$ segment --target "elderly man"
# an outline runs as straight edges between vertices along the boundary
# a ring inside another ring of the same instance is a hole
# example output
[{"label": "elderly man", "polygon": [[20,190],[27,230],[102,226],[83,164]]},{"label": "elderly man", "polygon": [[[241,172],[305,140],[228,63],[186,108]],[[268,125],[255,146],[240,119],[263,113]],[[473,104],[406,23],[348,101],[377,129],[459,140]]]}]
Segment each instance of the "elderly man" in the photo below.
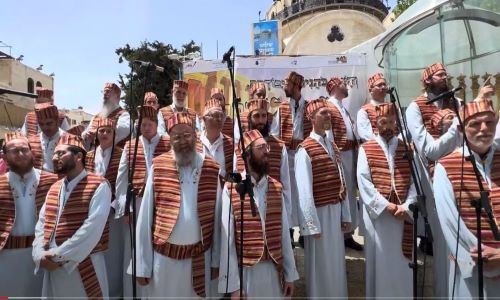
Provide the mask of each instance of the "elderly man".
[{"label": "elderly man", "polygon": [[172,116],[176,112],[184,112],[188,114],[193,120],[193,124],[195,124],[195,128],[200,129],[199,118],[195,111],[190,108],[188,108],[186,104],[187,100],[188,82],[181,80],[175,80],[173,84],[172,95],[172,99],[173,103],[171,105],[161,108],[160,111],[163,117],[163,122],[160,121],[159,126],[162,127],[168,133],[167,127],[168,121]]},{"label": "elderly man", "polygon": [[[147,106],[151,106],[157,110],[158,111],[157,116],[158,114],[158,124],[163,124],[163,116],[161,112],[160,111],[160,107],[159,100],[157,96],[154,92],[146,92],[144,96],[144,100],[143,105]],[[163,126],[158,125],[158,132],[160,135],[164,135],[166,133]]]},{"label": "elderly man", "polygon": [[[493,141],[498,117],[490,100],[481,100],[466,104],[461,113],[464,121],[464,131],[470,143],[470,150],[462,147],[441,159],[435,169],[433,189],[435,194],[437,213],[447,247],[447,252],[454,260],[451,265],[448,281],[450,292],[454,292],[455,297],[472,299],[478,297],[478,274],[476,266],[477,258],[476,215],[474,209],[471,205],[471,201],[479,199],[479,188],[471,161],[463,158],[471,155],[475,157],[475,162],[485,189],[489,194],[495,225],[500,219],[500,209],[498,204],[500,200],[500,153]],[[492,298],[500,295],[500,287],[498,280],[500,273],[500,242],[494,239],[490,228],[487,222],[487,217],[483,209],[481,218],[484,272],[484,298]]]},{"label": "elderly man", "polygon": [[211,91],[211,99],[215,99],[215,100],[219,101],[221,107],[226,115],[222,130],[222,133],[228,136],[232,136],[230,135],[233,134],[233,119],[229,116],[227,115],[226,108],[226,103],[223,90],[219,88],[212,88]]},{"label": "elderly man", "polygon": [[39,134],[30,136],[29,141],[33,157],[33,163],[35,168],[42,169],[50,172],[54,172],[54,168],[52,158],[55,148],[61,137],[70,135],[59,128],[58,122],[59,115],[57,107],[49,103],[44,103],[35,105],[35,112],[39,126],[41,130]]},{"label": "elderly man", "polygon": [[[250,207],[250,199],[246,196],[245,206],[241,206],[240,196],[231,182],[227,183],[223,192],[221,250],[221,269],[222,275],[219,280],[219,292],[224,293],[230,292],[236,297],[239,293],[241,287],[250,299],[262,297],[267,298],[281,298],[293,296],[293,281],[300,279],[295,266],[294,256],[288,231],[288,219],[281,184],[270,176],[270,167],[268,154],[270,149],[264,138],[258,130],[251,130],[243,134],[245,146],[248,153],[247,161],[251,177],[254,185],[253,190],[255,203],[258,213],[253,217]],[[243,287],[239,286],[240,281],[238,269],[239,255],[236,249],[241,247],[239,243],[241,235],[243,235]],[[244,228],[241,228],[241,210],[243,210],[244,218]]]},{"label": "elderly man", "polygon": [[130,134],[130,116],[128,112],[120,106],[121,89],[114,83],[109,82],[104,84],[102,108],[99,113],[93,117],[85,131],[81,134],[87,147],[95,140],[97,125],[101,119],[112,119],[116,126],[115,130],[116,134],[115,139],[115,143],[122,148]]},{"label": "elderly man", "polygon": [[93,173],[89,173],[84,169],[86,152],[80,138],[75,136],[62,137],[52,157],[56,172],[64,177],[52,185],[39,215],[39,219],[36,225],[35,238],[33,245],[33,259],[36,265],[35,273],[43,268],[44,274],[42,296],[49,298],[108,298],[108,283],[104,255],[103,251],[107,249],[107,221],[110,209],[111,195],[111,189],[106,179]]},{"label": "elderly man", "polygon": [[19,133],[15,132],[6,134],[6,142],[3,146],[4,158],[9,167],[10,171],[0,176],[0,227],[0,266],[0,294],[11,297],[41,297],[42,276],[33,274],[34,264],[31,256],[36,222],[38,213],[44,203],[45,197],[50,187],[57,179],[57,175],[33,168],[33,157],[27,139]]},{"label": "elderly man", "polygon": [[343,233],[350,230],[350,211],[346,193],[344,171],[342,165],[340,151],[332,141],[326,136],[326,131],[331,129],[331,111],[327,101],[319,99],[308,102],[306,109],[307,116],[311,121],[314,129],[310,134],[301,144],[295,157],[296,174],[296,181],[301,183],[298,186],[298,194],[302,219],[300,223],[301,234],[305,236],[304,258],[305,264],[306,290],[308,298],[325,297],[347,298],[347,288],[346,273],[344,240]]},{"label": "elderly man", "polygon": [[373,139],[364,143],[360,149],[358,159],[357,175],[360,194],[365,206],[364,214],[365,224],[370,224],[365,235],[366,279],[366,297],[379,299],[394,298],[412,298],[412,271],[409,267],[412,257],[413,227],[409,221],[411,214],[408,206],[416,201],[416,191],[411,177],[410,166],[406,157],[405,145],[397,136],[396,112],[394,104],[380,104],[374,108],[375,112],[377,130]]},{"label": "elderly man", "polygon": [[171,138],[172,150],[155,158],[148,175],[142,204],[138,215],[137,232],[137,281],[142,287],[142,292],[146,297],[179,298],[196,298],[210,295],[211,268],[217,269],[219,265],[220,191],[219,178],[219,167],[213,159],[196,151],[196,134],[191,116],[185,113],[174,113],[168,121],[167,128]]},{"label": "elderly man", "polygon": [[357,114],[356,127],[358,135],[362,142],[368,141],[374,138],[377,131],[375,108],[377,106],[384,103],[388,90],[387,83],[382,73],[376,73],[371,76],[368,80],[368,90],[370,94],[370,98],[369,102],[361,107]]},{"label": "elderly man", "polygon": [[354,123],[349,113],[343,104],[343,100],[348,96],[348,89],[344,81],[338,77],[332,77],[329,81],[326,88],[329,96],[328,101],[332,111],[332,128],[327,132],[328,138],[335,142],[341,153],[345,179],[345,183],[348,191],[348,201],[350,208],[350,212],[352,223],[352,232],[345,234],[345,246],[360,251],[364,248],[352,238],[354,230],[362,221],[356,197],[356,169],[358,141],[355,128]]}]

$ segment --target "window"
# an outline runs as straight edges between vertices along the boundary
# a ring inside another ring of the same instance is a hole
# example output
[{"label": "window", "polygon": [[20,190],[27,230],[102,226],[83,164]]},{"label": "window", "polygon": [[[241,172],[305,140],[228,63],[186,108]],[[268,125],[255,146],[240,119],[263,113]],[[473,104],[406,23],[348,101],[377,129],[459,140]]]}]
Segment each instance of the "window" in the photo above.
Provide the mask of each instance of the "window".
[{"label": "window", "polygon": [[27,83],[27,89],[28,93],[34,93],[34,80],[32,78],[28,78]]},{"label": "window", "polygon": [[36,82],[36,87],[39,88],[43,87],[42,86],[42,83],[39,81]]}]

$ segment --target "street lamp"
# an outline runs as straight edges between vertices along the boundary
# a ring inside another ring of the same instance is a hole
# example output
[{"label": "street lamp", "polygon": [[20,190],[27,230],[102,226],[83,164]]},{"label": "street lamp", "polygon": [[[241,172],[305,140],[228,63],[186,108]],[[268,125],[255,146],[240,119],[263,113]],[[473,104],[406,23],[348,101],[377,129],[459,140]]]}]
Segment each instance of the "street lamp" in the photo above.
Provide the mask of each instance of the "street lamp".
[{"label": "street lamp", "polygon": [[171,60],[176,61],[180,63],[180,67],[178,69],[178,76],[179,80],[182,80],[182,68],[183,64],[185,61],[196,60],[200,58],[201,58],[201,56],[200,52],[196,51],[190,53],[186,55],[180,55],[176,53],[169,54],[167,57]]}]

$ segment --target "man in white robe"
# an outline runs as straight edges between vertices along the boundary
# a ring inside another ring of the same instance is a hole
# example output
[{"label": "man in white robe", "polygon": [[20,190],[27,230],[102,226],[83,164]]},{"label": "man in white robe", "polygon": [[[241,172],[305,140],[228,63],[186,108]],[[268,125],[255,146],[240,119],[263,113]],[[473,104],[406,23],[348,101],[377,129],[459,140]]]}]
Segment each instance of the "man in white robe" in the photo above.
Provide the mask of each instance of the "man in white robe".
[{"label": "man in white robe", "polygon": [[12,297],[41,297],[43,276],[33,274],[34,264],[31,256],[36,222],[37,222],[37,213],[43,204],[46,194],[52,183],[57,180],[57,175],[33,168],[33,157],[26,138],[17,133],[7,133],[6,138],[7,143],[3,146],[4,158],[9,167],[9,172],[0,176],[0,200],[2,211],[0,218],[0,224],[2,224],[0,243],[0,295]]},{"label": "man in white robe", "polygon": [[[142,297],[183,298],[195,298],[214,295],[210,289],[210,281],[215,278],[219,267],[220,227],[220,200],[219,167],[213,159],[195,151],[196,136],[192,119],[187,113],[175,113],[169,120],[167,127],[172,143],[172,150],[155,158],[147,180],[142,204],[138,215],[137,230],[137,281],[142,287]],[[200,206],[204,204],[205,210]]]},{"label": "man in white robe", "polygon": [[[370,225],[365,235],[366,271],[366,280],[365,297],[370,298],[411,298],[413,294],[412,277],[412,271],[409,266],[412,256],[412,224],[408,222],[412,216],[408,206],[416,201],[416,190],[411,178],[410,167],[404,156],[404,143],[397,138],[396,113],[393,104],[383,104],[375,107],[375,115],[377,119],[377,132],[374,139],[366,142],[360,147],[357,169],[357,176],[360,195],[364,203],[365,213],[364,217]],[[408,232],[406,241],[403,249],[403,235]]]},{"label": "man in white robe", "polygon": [[360,211],[356,195],[357,194],[356,175],[357,150],[358,146],[358,138],[356,132],[355,124],[348,111],[344,106],[342,102],[348,95],[348,89],[346,84],[340,77],[332,77],[329,81],[326,88],[329,95],[328,101],[332,108],[332,129],[327,131],[327,137],[336,144],[341,152],[342,163],[344,171],[345,182],[347,189],[348,201],[350,208],[350,213],[352,224],[352,232],[345,233],[345,246],[358,251],[364,250],[362,246],[354,240],[352,236],[356,227],[360,226],[360,234],[364,233]]},{"label": "man in white robe", "polygon": [[331,113],[326,101],[318,99],[310,102],[307,106],[308,117],[312,120],[313,130],[309,136],[298,149],[295,159],[296,173],[296,181],[301,183],[298,187],[298,196],[300,201],[301,219],[300,228],[305,240],[304,257],[307,297],[311,299],[317,297],[332,297],[347,298],[347,286],[344,239],[343,233],[351,230],[349,205],[346,194],[344,173],[338,148],[326,137],[326,131],[331,129]]},{"label": "man in white robe", "polygon": [[[242,209],[246,215],[244,221],[249,226],[254,224],[261,228],[260,234],[255,235],[244,232],[252,229],[243,227],[244,240],[243,251],[244,262],[243,279],[243,292],[249,299],[266,298],[281,298],[293,296],[293,282],[299,279],[296,267],[288,229],[288,220],[284,198],[282,193],[281,184],[268,175],[269,171],[268,155],[270,147],[258,130],[252,130],[244,133],[244,140],[249,156],[247,160],[252,178],[255,204],[259,217],[252,218],[248,202],[244,203],[247,207]],[[231,190],[231,183],[227,183],[223,193],[221,247],[221,275],[219,279],[219,293],[231,293],[236,297],[240,292],[239,261],[236,245],[240,240],[236,238],[233,228],[236,228],[238,237],[242,234],[239,223],[240,217],[239,194]],[[262,255],[250,263],[246,263],[246,259],[252,259],[252,251],[261,251]],[[255,247],[252,241],[260,241],[259,246]],[[269,210],[275,213],[268,214]],[[283,269],[283,274],[278,270]]]},{"label": "man in white robe", "polygon": [[356,126],[357,132],[359,137],[362,142],[371,140],[375,137],[374,133],[378,133],[377,132],[374,115],[374,111],[375,107],[381,104],[385,103],[385,99],[388,91],[387,83],[382,73],[376,73],[371,76],[368,80],[368,89],[370,96],[369,101],[358,110],[356,121]]},{"label": "man in white robe", "polygon": [[[91,297],[97,297],[108,298],[108,284],[105,261],[103,252],[105,243],[102,239],[110,209],[111,191],[108,181],[102,177],[88,172],[84,169],[85,153],[83,142],[73,136],[61,140],[55,151],[53,159],[56,172],[65,176],[53,185],[49,191],[45,203],[40,212],[35,232],[35,239],[33,245],[33,259],[36,265],[35,273],[43,271],[44,275],[42,296],[50,298]],[[82,275],[90,275],[82,281]]]},{"label": "man in white robe", "polygon": [[201,125],[200,120],[196,112],[192,109],[187,107],[188,83],[187,81],[179,80],[174,80],[173,84],[172,93],[172,104],[162,108],[159,110],[163,117],[159,121],[160,132],[168,132],[167,128],[168,126],[168,120],[174,113],[179,112],[184,112],[189,114],[193,120],[195,127],[198,131],[201,131]]},{"label": "man in white robe", "polygon": [[157,111],[158,128],[157,130],[160,136],[166,134],[163,117],[161,112],[160,111],[160,107],[159,100],[157,96],[154,92],[146,92],[145,96],[144,97],[144,105],[151,106],[155,108],[158,112]]},{"label": "man in white robe", "polygon": [[[438,161],[435,171],[433,187],[436,201],[437,212],[447,248],[447,253],[453,260],[448,278],[449,296],[453,293],[455,298],[471,299],[478,297],[478,287],[476,217],[470,202],[479,198],[479,189],[471,162],[467,160],[462,162],[463,157],[471,155],[467,148],[460,148]],[[498,117],[490,100],[483,100],[466,104],[461,114],[464,119],[465,133],[470,143],[471,149],[485,189],[489,195],[496,225],[500,219],[500,212],[498,207],[500,176],[499,172],[500,164],[500,151],[497,146],[493,144]],[[482,246],[484,279],[484,298],[497,298],[500,294],[500,286],[499,282],[500,274],[500,243],[494,239],[486,218],[483,206],[481,223],[482,229]]]}]

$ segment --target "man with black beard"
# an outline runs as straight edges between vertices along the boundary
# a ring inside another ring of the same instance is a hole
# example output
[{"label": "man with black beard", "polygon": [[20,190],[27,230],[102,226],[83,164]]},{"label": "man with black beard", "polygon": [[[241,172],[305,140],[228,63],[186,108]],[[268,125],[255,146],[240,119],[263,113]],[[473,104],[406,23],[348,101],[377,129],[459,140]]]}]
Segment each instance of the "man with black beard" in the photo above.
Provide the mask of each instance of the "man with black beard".
[{"label": "man with black beard", "polygon": [[[250,201],[247,195],[242,208],[239,195],[232,183],[226,183],[223,195],[221,244],[221,276],[219,280],[219,293],[232,293],[232,298],[238,297],[240,288],[244,289],[244,293],[249,299],[264,298],[280,298],[293,296],[293,282],[299,278],[296,268],[288,230],[288,219],[281,184],[270,176],[269,172],[272,167],[269,163],[270,159],[269,154],[270,148],[261,134],[258,130],[251,130],[244,133],[243,137],[247,153],[248,172],[251,176],[255,203],[257,214],[253,216],[249,205]],[[243,234],[243,286],[239,286],[240,279],[238,271],[239,253],[235,250],[240,247],[239,240]],[[241,229],[241,213],[243,209],[244,227]]]},{"label": "man with black beard", "polygon": [[211,279],[216,279],[219,266],[220,199],[219,166],[210,156],[195,151],[196,135],[192,117],[186,113],[173,113],[167,123],[167,130],[170,135],[172,150],[153,159],[153,164],[149,171],[137,223],[137,281],[141,286],[141,292],[151,298],[190,298],[214,296],[210,288]]},{"label": "man with black beard", "polygon": [[53,298],[108,298],[108,284],[104,254],[107,249],[108,230],[107,223],[112,195],[109,182],[103,177],[88,172],[84,169],[86,152],[80,138],[75,136],[62,136],[54,152],[53,161],[55,172],[64,177],[52,185],[41,210],[35,232],[35,239],[33,243],[33,259],[36,265],[35,273],[43,268],[44,274],[42,297]]},{"label": "man with black beard", "polygon": [[38,213],[44,202],[46,194],[50,187],[57,179],[57,175],[33,168],[33,156],[27,139],[18,132],[6,133],[6,142],[3,148],[4,158],[9,167],[10,171],[0,176],[0,266],[0,294],[15,297],[40,297],[43,277],[33,274],[34,265],[31,255],[35,229]]},{"label": "man with black beard", "polygon": [[112,119],[115,124],[115,143],[121,147],[123,147],[130,132],[130,116],[128,112],[120,106],[119,102],[120,102],[121,89],[114,83],[105,83],[103,94],[103,101],[101,110],[97,115],[93,117],[85,131],[82,133],[82,137],[87,147],[88,147],[95,141],[98,125],[101,119]]}]

